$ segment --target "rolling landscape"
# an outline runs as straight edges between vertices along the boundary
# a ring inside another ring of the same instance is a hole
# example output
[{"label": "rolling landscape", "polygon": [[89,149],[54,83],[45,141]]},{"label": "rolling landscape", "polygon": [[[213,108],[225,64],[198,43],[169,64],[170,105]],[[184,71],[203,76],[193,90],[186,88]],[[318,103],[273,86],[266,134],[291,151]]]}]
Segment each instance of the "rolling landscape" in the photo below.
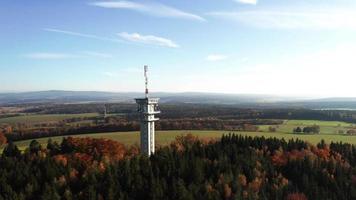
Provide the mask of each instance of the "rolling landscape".
[{"label": "rolling landscape", "polygon": [[356,200],[356,92],[355,88],[356,60],[356,2],[352,0],[166,0],[74,0],[49,1],[43,0],[13,0],[0,2],[0,200]]},{"label": "rolling landscape", "polygon": [[[7,168],[13,165],[49,165],[41,175],[55,181],[51,185],[47,185],[41,196],[45,199],[70,199],[74,197],[81,199],[115,199],[115,197],[133,199],[160,199],[171,198],[194,199],[228,199],[234,197],[245,199],[308,199],[330,198],[352,199],[354,194],[353,169],[356,159],[356,111],[348,109],[310,109],[303,107],[267,107],[255,104],[244,106],[237,104],[167,102],[160,104],[161,118],[156,124],[155,143],[157,152],[149,157],[140,154],[140,132],[139,118],[135,104],[131,102],[114,102],[106,101],[61,103],[57,102],[47,102],[3,104],[0,117],[2,166],[9,166],[2,169],[7,184],[24,184],[20,188],[27,188],[31,182],[31,191],[43,191],[38,186],[40,179],[25,175],[38,168],[27,168],[23,175],[14,177],[14,171],[18,174],[18,169]],[[19,189],[20,195],[4,190],[5,198],[22,198],[28,191]],[[347,193],[339,193],[341,185],[330,186],[324,179],[331,181],[342,181]],[[155,183],[146,183],[148,188],[143,187],[147,177],[147,173],[155,173]],[[224,163],[230,167],[210,164],[213,160],[218,163]],[[165,171],[167,166],[175,168],[176,172]],[[120,182],[106,183],[116,177]],[[148,165],[150,172],[144,170],[141,165]],[[102,183],[109,184],[109,188],[100,188]],[[129,176],[135,176],[135,181],[129,183]],[[145,195],[145,190],[156,190]],[[193,167],[195,172],[184,171]],[[169,160],[175,157],[179,157],[179,161]],[[88,172],[94,179],[87,179]],[[308,187],[319,188],[315,192]],[[209,174],[207,170],[213,170],[214,174]],[[221,151],[219,158],[214,154]],[[305,172],[306,166],[313,167]],[[85,186],[78,188],[77,183]],[[62,171],[71,170],[62,175]],[[184,183],[190,183],[187,189]],[[244,158],[242,152],[249,156]],[[317,173],[312,176],[309,172]],[[124,189],[130,187],[138,189]],[[110,171],[116,169],[120,171]]]}]

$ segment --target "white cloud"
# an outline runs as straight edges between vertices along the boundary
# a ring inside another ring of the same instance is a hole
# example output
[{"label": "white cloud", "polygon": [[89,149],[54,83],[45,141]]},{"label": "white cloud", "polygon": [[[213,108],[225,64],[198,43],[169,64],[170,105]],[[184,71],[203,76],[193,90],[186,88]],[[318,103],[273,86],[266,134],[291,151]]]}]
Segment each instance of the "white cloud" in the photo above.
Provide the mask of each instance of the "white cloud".
[{"label": "white cloud", "polygon": [[177,48],[180,46],[176,44],[176,43],[169,39],[164,38],[151,35],[141,35],[138,33],[134,33],[130,34],[125,32],[117,34],[122,38],[129,41],[136,42],[153,45],[167,47],[173,48]]},{"label": "white cloud", "polygon": [[124,42],[117,39],[110,38],[98,36],[97,35],[81,33],[77,32],[70,31],[57,29],[49,28],[45,28],[42,30],[49,32],[59,33],[69,35],[75,36],[79,37],[88,38],[99,40],[109,41],[114,42]]},{"label": "white cloud", "polygon": [[259,0],[235,0],[236,2],[244,4],[248,4],[257,5],[258,1]]},{"label": "white cloud", "polygon": [[246,25],[251,26],[262,28],[292,29],[349,29],[356,30],[356,12],[346,9],[338,9],[334,8],[322,9],[316,8],[312,9],[308,8],[301,9],[301,8],[282,8],[267,9],[263,10],[251,10],[235,12],[214,12],[208,13],[209,15],[229,20],[233,20]]},{"label": "white cloud", "polygon": [[227,59],[227,56],[226,55],[218,54],[210,54],[212,55],[208,55],[206,58],[207,61],[219,61]]},{"label": "white cloud", "polygon": [[70,54],[56,53],[40,52],[38,53],[32,53],[24,55],[26,58],[35,59],[44,60],[61,59],[73,58],[77,57],[77,56]]},{"label": "white cloud", "polygon": [[202,21],[206,21],[205,19],[200,16],[190,13],[179,10],[175,8],[160,4],[156,3],[143,4],[129,1],[99,1],[95,2],[89,3],[89,5],[96,6],[104,8],[121,9],[126,9],[135,11],[139,12],[158,17],[164,17],[177,18],[195,20]]},{"label": "white cloud", "polygon": [[111,58],[112,56],[112,55],[104,53],[89,51],[81,51],[83,52],[73,53],[63,53],[43,52],[38,52],[26,54],[23,56],[30,59],[47,60],[65,59],[80,58],[89,58],[93,57],[98,58]]}]

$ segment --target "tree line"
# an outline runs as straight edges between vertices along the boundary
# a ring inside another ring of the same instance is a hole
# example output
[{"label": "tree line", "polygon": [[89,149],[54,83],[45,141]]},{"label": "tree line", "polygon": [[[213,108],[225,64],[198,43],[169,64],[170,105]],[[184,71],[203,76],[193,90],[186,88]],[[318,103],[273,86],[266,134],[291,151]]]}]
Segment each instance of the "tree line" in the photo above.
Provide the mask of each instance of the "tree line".
[{"label": "tree line", "polygon": [[[300,108],[269,108],[249,107],[238,105],[197,104],[164,104],[165,103],[159,105],[163,112],[161,114],[162,118],[169,119],[194,118],[203,117],[215,117],[221,119],[297,119],[314,120],[337,121],[356,123],[356,111],[348,110],[320,110]],[[108,113],[115,113],[126,114],[132,119],[137,119],[136,106],[135,104],[121,103],[109,103],[105,104],[99,103],[92,103],[88,104],[48,104],[22,105],[24,113],[59,114],[67,114],[90,113],[103,113],[105,106]]]},{"label": "tree line", "polygon": [[294,133],[298,133],[313,134],[319,134],[320,132],[320,126],[316,125],[312,125],[314,126],[308,126],[302,127],[302,128],[298,126],[299,127],[294,128],[293,131]]},{"label": "tree line", "polygon": [[[129,120],[119,116],[111,116],[104,119],[98,117],[96,118],[92,117],[76,118],[63,120],[57,123],[46,123],[31,125],[33,124],[19,124],[11,126],[6,124],[6,130],[0,130],[0,134],[2,131],[8,139],[14,141],[45,137],[68,135],[86,134],[104,132],[115,132],[136,131],[140,131],[140,124],[138,120]],[[256,119],[230,120],[198,118],[199,119],[184,118],[186,119],[164,119],[157,122],[156,127],[157,130],[217,130],[240,131],[258,131],[258,125],[268,125],[273,124],[277,125],[282,123],[282,120]],[[70,124],[73,122],[81,121],[91,119],[93,122],[81,124],[80,123]]]}]

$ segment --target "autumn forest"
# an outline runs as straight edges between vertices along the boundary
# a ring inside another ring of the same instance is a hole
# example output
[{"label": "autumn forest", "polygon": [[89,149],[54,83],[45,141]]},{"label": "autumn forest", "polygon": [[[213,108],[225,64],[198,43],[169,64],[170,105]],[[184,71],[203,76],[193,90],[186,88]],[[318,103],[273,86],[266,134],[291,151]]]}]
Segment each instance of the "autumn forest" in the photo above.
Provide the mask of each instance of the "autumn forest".
[{"label": "autumn forest", "polygon": [[183,136],[179,136],[168,146],[161,146],[154,155],[148,158],[139,154],[139,150],[137,146],[128,147],[120,143],[105,139],[77,138],[68,137],[59,144],[49,140],[47,146],[42,146],[34,139],[24,153],[20,152],[16,145],[10,142],[5,149],[0,159],[0,199],[120,199],[222,199],[226,200],[235,199],[284,199],[288,200],[325,199],[356,199],[356,148],[352,145],[338,143],[326,144],[322,142],[315,146],[299,140],[293,140],[287,141],[273,138],[267,139],[263,137],[245,137],[232,134],[226,135],[217,140],[202,140],[190,134]]}]

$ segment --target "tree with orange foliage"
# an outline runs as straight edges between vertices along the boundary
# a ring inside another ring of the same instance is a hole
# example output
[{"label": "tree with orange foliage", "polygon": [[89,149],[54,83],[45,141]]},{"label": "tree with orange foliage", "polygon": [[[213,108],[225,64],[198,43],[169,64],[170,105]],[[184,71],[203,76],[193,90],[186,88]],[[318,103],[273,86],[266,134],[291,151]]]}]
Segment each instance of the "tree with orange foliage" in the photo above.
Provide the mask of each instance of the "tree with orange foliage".
[{"label": "tree with orange foliage", "polygon": [[232,195],[232,189],[231,188],[228,184],[224,184],[224,198],[226,199],[230,199]]},{"label": "tree with orange foliage", "polygon": [[200,141],[198,137],[193,135],[194,134],[189,133],[185,135],[183,135],[177,136],[173,142],[171,143],[171,147],[177,150],[178,151],[184,151],[185,149],[190,147],[195,143],[199,141]]},{"label": "tree with orange foliage", "polygon": [[[118,142],[111,140],[100,138],[101,139],[89,138],[90,137],[84,138],[77,138],[69,137],[64,140],[63,141],[62,146],[67,146],[65,147],[70,149],[66,150],[67,151],[75,151],[79,157],[83,157],[88,158],[84,155],[86,154],[91,156],[100,157],[108,157],[111,159],[116,160],[120,160],[124,158],[129,152],[128,151],[124,145]],[[139,153],[132,151],[134,152],[130,152],[131,156],[135,153]]]},{"label": "tree with orange foliage", "polygon": [[0,134],[0,146],[1,146],[7,143],[7,139],[3,133],[1,131]]},{"label": "tree with orange foliage", "polygon": [[288,194],[286,200],[308,200],[306,196],[302,193],[290,193],[292,194]]},{"label": "tree with orange foliage", "polygon": [[239,175],[238,176],[238,181],[239,185],[243,186],[244,188],[247,184],[247,179],[245,175],[241,174]]}]

